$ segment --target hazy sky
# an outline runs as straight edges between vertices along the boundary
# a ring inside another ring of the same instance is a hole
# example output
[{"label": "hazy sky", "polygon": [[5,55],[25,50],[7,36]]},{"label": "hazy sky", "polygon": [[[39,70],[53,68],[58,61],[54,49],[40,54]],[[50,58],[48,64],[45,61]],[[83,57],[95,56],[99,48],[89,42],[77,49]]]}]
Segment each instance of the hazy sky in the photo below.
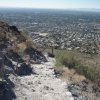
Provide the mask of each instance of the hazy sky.
[{"label": "hazy sky", "polygon": [[100,8],[100,0],[0,0],[0,7],[17,7],[32,8],[58,8],[62,9],[71,8]]}]

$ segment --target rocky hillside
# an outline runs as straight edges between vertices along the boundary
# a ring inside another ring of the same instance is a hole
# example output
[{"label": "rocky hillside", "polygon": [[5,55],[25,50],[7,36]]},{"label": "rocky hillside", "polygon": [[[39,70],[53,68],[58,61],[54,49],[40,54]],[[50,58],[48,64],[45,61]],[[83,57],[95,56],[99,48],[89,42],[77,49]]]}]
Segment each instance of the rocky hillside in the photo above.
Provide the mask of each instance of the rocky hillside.
[{"label": "rocky hillside", "polygon": [[15,85],[14,91],[16,94],[16,98],[17,96],[16,100],[74,100],[71,93],[69,92],[68,88],[68,84],[57,78],[56,77],[54,71],[54,65],[55,59],[47,57],[48,61],[49,62],[45,62],[41,64],[32,64],[32,69],[33,67],[36,74],[32,74],[28,76],[19,77],[21,76],[16,77],[13,75],[12,75],[9,77]]},{"label": "rocky hillside", "polygon": [[0,100],[74,100],[71,93],[68,90],[68,84],[67,84],[56,77],[54,71],[54,67],[53,69],[55,62],[54,64],[55,59],[44,56],[44,55],[41,51],[37,50],[30,38],[25,32],[20,32],[17,28],[16,26],[11,26],[6,23],[2,22],[0,22]]},{"label": "rocky hillside", "polygon": [[12,75],[16,76],[25,76],[33,74],[35,74],[32,67],[31,68],[31,63],[38,63],[45,62],[47,61],[45,57],[41,52],[34,48],[31,42],[28,38],[30,38],[24,33],[19,31],[16,26],[11,26],[6,23],[2,22],[0,22],[0,100],[12,100],[16,98],[16,95],[13,90],[15,86],[13,82],[8,78]]}]

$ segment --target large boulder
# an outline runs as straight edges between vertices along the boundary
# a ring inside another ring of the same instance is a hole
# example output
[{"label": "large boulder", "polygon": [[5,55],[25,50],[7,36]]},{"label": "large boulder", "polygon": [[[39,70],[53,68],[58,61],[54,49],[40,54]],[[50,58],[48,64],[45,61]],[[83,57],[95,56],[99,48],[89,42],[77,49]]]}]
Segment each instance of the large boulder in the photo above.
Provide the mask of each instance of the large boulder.
[{"label": "large boulder", "polygon": [[[11,32],[16,32],[17,34],[14,35],[18,35],[18,33],[20,33],[20,32],[16,26],[9,26],[9,29],[13,31]],[[19,35],[20,35],[21,34],[19,34]]]},{"label": "large boulder", "polygon": [[26,49],[25,52],[27,54],[31,57],[29,58],[32,59],[37,63],[46,62],[47,61],[46,58],[42,53],[42,52],[35,49],[31,47],[30,47]]},{"label": "large boulder", "polygon": [[5,80],[0,79],[0,100],[13,100],[17,97],[16,96],[13,91],[11,85]]},{"label": "large boulder", "polygon": [[33,72],[31,67],[30,64],[22,63],[24,64],[22,64],[18,67],[16,68],[15,73],[20,76],[23,76],[32,74]]},{"label": "large boulder", "polygon": [[14,61],[19,63],[23,63],[24,62],[21,56],[19,55],[17,54],[19,53],[17,53],[12,50],[8,51],[10,52],[6,52],[8,53],[6,54],[8,58]]}]

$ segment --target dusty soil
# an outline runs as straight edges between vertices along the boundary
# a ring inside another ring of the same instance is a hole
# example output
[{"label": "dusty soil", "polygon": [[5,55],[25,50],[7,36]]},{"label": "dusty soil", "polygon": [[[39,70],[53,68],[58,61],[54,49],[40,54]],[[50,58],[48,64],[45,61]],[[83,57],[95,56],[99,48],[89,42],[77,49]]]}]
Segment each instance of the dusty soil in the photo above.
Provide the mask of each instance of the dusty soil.
[{"label": "dusty soil", "polygon": [[14,82],[15,86],[15,89],[14,90],[16,94],[17,98],[16,100],[74,100],[71,93],[69,92],[67,83],[62,81],[62,80],[55,77],[54,70],[54,65],[55,59],[48,58],[48,62],[42,64],[38,64],[32,65],[33,68],[36,73],[37,74],[33,74],[29,76],[20,77],[18,76],[17,78],[12,75],[11,77],[10,75],[10,79]]}]

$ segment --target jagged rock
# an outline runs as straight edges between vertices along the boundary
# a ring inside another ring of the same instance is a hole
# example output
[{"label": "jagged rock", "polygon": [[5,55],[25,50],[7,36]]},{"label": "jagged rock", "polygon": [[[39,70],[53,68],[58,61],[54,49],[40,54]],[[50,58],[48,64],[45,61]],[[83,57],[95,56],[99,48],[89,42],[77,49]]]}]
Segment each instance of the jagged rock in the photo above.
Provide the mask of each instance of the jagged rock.
[{"label": "jagged rock", "polygon": [[3,78],[4,76],[4,69],[3,60],[0,56],[0,78]]},{"label": "jagged rock", "polygon": [[29,75],[33,73],[31,66],[28,64],[24,63],[19,66],[21,67],[17,67],[15,71],[18,75],[22,76],[27,75]]},{"label": "jagged rock", "polygon": [[0,100],[12,100],[16,98],[16,96],[13,91],[11,85],[5,80],[1,80],[0,78]]},{"label": "jagged rock", "polygon": [[45,57],[42,53],[42,52],[35,49],[31,47],[29,49],[28,47],[25,51],[25,53],[29,55],[31,59],[32,59],[36,62],[38,63],[45,62],[47,61]]},{"label": "jagged rock", "polygon": [[10,59],[6,56],[4,56],[4,65],[5,65],[13,69],[14,69],[14,66]]},{"label": "jagged rock", "polygon": [[1,56],[0,59],[0,77],[2,77],[2,78],[7,75],[12,74],[14,71],[14,66],[11,60],[9,58],[8,59],[6,55],[2,54],[3,55],[0,55]]},{"label": "jagged rock", "polygon": [[7,48],[7,45],[5,44],[0,44],[0,51]]},{"label": "jagged rock", "polygon": [[24,62],[20,55],[19,55],[15,52],[12,50],[11,50],[5,55],[8,55],[6,56],[10,58],[8,59],[11,59],[16,62],[21,63],[23,63]]},{"label": "jagged rock", "polygon": [[14,36],[16,36],[18,40],[18,41],[23,42],[24,40],[24,43],[27,39],[22,35],[21,34],[21,33],[16,26],[9,26],[10,32],[12,32]]},{"label": "jagged rock", "polygon": [[7,49],[10,44],[9,43],[8,39],[5,37],[3,39],[1,35],[0,38],[0,51],[4,51],[2,50]]},{"label": "jagged rock", "polygon": [[7,66],[5,66],[4,69],[6,75],[13,74],[14,72],[15,71],[11,68]]},{"label": "jagged rock", "polygon": [[[16,26],[11,26],[5,23],[1,22],[0,23],[0,78],[4,79],[6,81],[0,81],[0,100],[15,100],[16,96],[13,91],[14,87],[14,84],[16,84],[16,86],[19,86],[19,81],[20,83],[19,77],[22,78],[24,78],[24,76],[30,77],[31,76],[32,73],[34,77],[34,74],[37,74],[35,69],[34,71],[34,66],[31,67],[31,62],[36,63],[46,62],[47,61],[45,56],[41,53],[43,52],[37,50],[32,47],[27,46],[27,38],[18,30]],[[23,50],[23,44],[25,48]],[[14,83],[18,81],[18,84]],[[48,89],[48,87],[44,87],[47,89]],[[26,55],[28,55],[27,59],[26,56]],[[26,58],[26,60],[24,59],[22,58]],[[31,85],[30,81],[29,84],[30,85]],[[30,76],[26,76],[29,75],[31,75]],[[42,83],[37,83],[40,84]],[[24,52],[25,50],[25,54]],[[13,76],[15,77],[12,77]],[[19,93],[19,90],[18,91]]]},{"label": "jagged rock", "polygon": [[55,56],[54,54],[50,53],[48,53],[48,56],[52,58],[56,57]]},{"label": "jagged rock", "polygon": [[[16,32],[17,34],[14,35],[18,35],[18,33],[20,33],[20,32],[16,26],[10,26],[9,29],[13,31],[11,32]],[[19,34],[19,35],[20,35],[21,34]]]},{"label": "jagged rock", "polygon": [[62,76],[62,75],[64,71],[62,70],[60,70],[54,69],[54,73],[56,77],[58,77]]},{"label": "jagged rock", "polygon": [[[87,81],[87,80],[83,80],[85,81],[82,81],[78,83],[72,84],[68,86],[69,91],[71,92],[75,100],[92,100],[90,98],[91,96],[93,100],[94,100],[94,98],[99,98],[99,99],[95,99],[97,100],[99,100],[100,98],[100,96],[99,97],[98,92],[94,97],[93,95],[94,93],[93,90],[94,92],[93,88],[93,84]],[[92,93],[93,93],[93,94],[92,94]]]}]

